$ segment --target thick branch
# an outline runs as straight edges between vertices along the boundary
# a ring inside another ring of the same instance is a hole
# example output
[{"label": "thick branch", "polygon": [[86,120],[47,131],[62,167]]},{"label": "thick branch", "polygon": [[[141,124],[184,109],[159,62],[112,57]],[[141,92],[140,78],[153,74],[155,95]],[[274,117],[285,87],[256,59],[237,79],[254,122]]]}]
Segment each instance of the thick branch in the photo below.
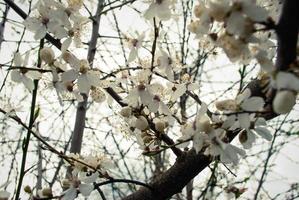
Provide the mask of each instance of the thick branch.
[{"label": "thick branch", "polygon": [[[88,97],[84,93],[83,98],[84,96],[84,101],[79,103],[78,106],[76,114],[75,124],[71,144],[70,152],[73,153],[80,153],[81,151],[83,136],[85,126],[85,122],[87,107],[87,101]],[[104,0],[100,0],[99,2],[98,0],[98,4],[95,17],[93,19],[92,31],[91,40],[90,38],[88,53],[87,58],[90,64],[90,66],[92,66],[94,59],[96,50],[98,31],[99,33],[100,14],[103,8]]]},{"label": "thick branch", "polygon": [[276,66],[278,70],[284,70],[288,69],[289,65],[296,59],[296,54],[297,54],[296,50],[298,37],[299,19],[299,11],[298,13],[299,5],[299,1],[297,0],[285,0],[283,5],[282,12],[282,13],[278,22],[276,30],[278,44],[277,53],[277,57]]}]

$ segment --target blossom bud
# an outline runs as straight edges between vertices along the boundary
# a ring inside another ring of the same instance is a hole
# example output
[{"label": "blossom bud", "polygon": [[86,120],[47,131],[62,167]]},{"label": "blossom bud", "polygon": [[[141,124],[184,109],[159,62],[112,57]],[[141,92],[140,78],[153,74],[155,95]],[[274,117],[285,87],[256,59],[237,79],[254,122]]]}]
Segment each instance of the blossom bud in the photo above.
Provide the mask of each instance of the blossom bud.
[{"label": "blossom bud", "polygon": [[205,9],[205,8],[202,4],[198,4],[200,5],[196,5],[194,8],[194,12],[193,10],[195,16],[198,18],[200,18],[203,13]]},{"label": "blossom bud", "polygon": [[99,88],[92,88],[91,92],[90,94],[92,98],[95,102],[100,103],[104,102],[106,100],[106,96],[104,92]]},{"label": "blossom bud", "polygon": [[296,97],[295,93],[287,90],[283,91],[278,91],[273,101],[273,104],[272,104],[274,112],[278,114],[285,114],[291,111],[296,102]]},{"label": "blossom bud", "polygon": [[216,108],[220,111],[235,111],[237,108],[237,104],[235,100],[228,99],[228,100],[217,101],[215,104]]},{"label": "blossom bud", "polygon": [[125,107],[123,107],[121,111],[120,112],[120,113],[122,116],[127,118],[131,116],[132,112],[132,111],[131,107],[127,106]]},{"label": "blossom bud", "polygon": [[40,54],[40,58],[48,64],[53,63],[55,56],[54,52],[51,48],[47,47],[43,47],[45,48],[41,49]]},{"label": "blossom bud", "polygon": [[135,123],[135,127],[139,129],[140,130],[144,130],[148,128],[148,123],[147,119],[143,116],[142,116],[138,117],[138,118]]},{"label": "blossom bud", "polygon": [[164,130],[166,127],[166,125],[164,121],[159,120],[159,122],[158,120],[155,124],[155,129],[159,132],[161,133],[165,131]]}]

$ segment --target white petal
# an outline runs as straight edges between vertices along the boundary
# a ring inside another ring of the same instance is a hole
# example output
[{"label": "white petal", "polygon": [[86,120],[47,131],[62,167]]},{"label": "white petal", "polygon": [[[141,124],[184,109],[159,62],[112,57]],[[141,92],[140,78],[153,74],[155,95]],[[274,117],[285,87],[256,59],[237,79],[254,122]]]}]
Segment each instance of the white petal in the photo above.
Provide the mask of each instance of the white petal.
[{"label": "white petal", "polygon": [[258,97],[251,97],[247,99],[241,104],[241,108],[246,111],[260,111],[263,107],[265,103],[263,99],[264,98]]},{"label": "white petal", "polygon": [[233,163],[234,165],[238,164],[239,160],[237,153],[233,150],[233,149],[229,143],[223,152],[221,152],[220,157],[221,162],[226,163]]},{"label": "white petal", "polygon": [[159,108],[159,104],[160,102],[154,99],[147,105],[150,111],[154,113],[156,113],[157,112]]},{"label": "white petal", "polygon": [[162,114],[169,115],[167,116],[171,115],[171,112],[167,105],[162,102],[160,102],[159,113]]},{"label": "white petal", "polygon": [[77,196],[77,190],[75,188],[72,187],[68,189],[65,191],[64,197],[63,195],[62,200],[74,200]]},{"label": "white petal", "polygon": [[251,96],[251,92],[250,89],[246,88],[242,93],[237,96],[236,100],[238,104],[239,104],[246,99],[247,99]]},{"label": "white petal", "polygon": [[34,35],[35,40],[40,40],[40,39],[44,38],[47,32],[47,30],[45,26],[40,26],[40,27],[35,33],[35,37]]},{"label": "white petal", "polygon": [[69,70],[65,72],[62,73],[61,78],[63,82],[71,81],[75,80],[78,76],[78,72],[72,69],[70,70]]},{"label": "white petal", "polygon": [[14,56],[14,61],[13,59],[14,64],[18,67],[23,66],[23,60],[21,54],[18,52],[16,52]]},{"label": "white petal", "polygon": [[91,184],[80,184],[79,186],[79,190],[83,196],[88,197],[93,190],[94,188],[95,187]]},{"label": "white petal", "polygon": [[279,72],[276,77],[276,85],[277,89],[289,89],[297,91],[299,91],[299,78],[293,74],[285,72]]},{"label": "white petal", "polygon": [[154,3],[153,2],[145,12],[144,15],[145,19],[150,20],[154,17],[157,11],[156,12],[157,8],[157,5]]},{"label": "white petal", "polygon": [[265,21],[267,20],[268,14],[267,10],[259,6],[253,4],[253,3],[249,1],[247,2],[249,3],[245,4],[245,8],[243,10],[244,13],[252,20],[256,22],[260,22]]},{"label": "white petal", "polygon": [[89,82],[88,81],[87,77],[84,73],[82,76],[81,74],[78,78],[78,83],[77,81],[78,88],[81,94],[82,93],[88,94],[89,91],[91,86]]},{"label": "white petal", "polygon": [[175,85],[176,89],[173,93],[171,99],[172,102],[176,101],[176,100],[186,92],[186,85],[184,84],[177,84]]},{"label": "white petal", "polygon": [[33,91],[35,86],[34,87],[34,83],[32,79],[28,78],[25,76],[23,76],[22,79],[21,79],[23,83],[29,91]]},{"label": "white petal", "polygon": [[236,116],[234,115],[232,115],[226,118],[226,119],[222,125],[222,127],[220,128],[227,129],[228,129],[233,126],[234,123],[235,125]]},{"label": "white petal", "polygon": [[40,21],[36,18],[32,17],[28,17],[23,23],[26,27],[29,30],[34,32],[38,30],[42,25]]},{"label": "white petal", "polygon": [[246,129],[248,129],[250,126],[250,119],[249,114],[245,113],[243,114],[238,114],[238,120],[240,124],[240,127]]},{"label": "white petal", "polygon": [[29,78],[38,80],[42,78],[42,73],[38,72],[40,71],[35,71],[32,70],[28,71],[25,75]]},{"label": "white petal", "polygon": [[255,123],[255,126],[267,126],[267,123],[265,119],[260,117],[258,118],[257,119]]},{"label": "white petal", "polygon": [[137,53],[137,49],[133,47],[130,52],[129,55],[128,62],[131,62],[135,60],[138,54]]},{"label": "white petal", "polygon": [[193,137],[193,146],[196,152],[196,153],[200,152],[202,148],[204,143],[204,139],[201,133],[195,133]]},{"label": "white petal", "polygon": [[86,74],[88,80],[91,85],[97,87],[95,86],[99,86],[101,85],[100,72],[98,71],[93,70],[89,70]]},{"label": "white petal", "polygon": [[11,73],[11,77],[12,81],[19,83],[21,82],[22,77],[21,73],[17,70],[12,70]]},{"label": "white petal", "polygon": [[269,141],[273,140],[272,139],[272,135],[268,129],[264,127],[257,127],[254,129],[256,133],[265,139]]},{"label": "white petal", "polygon": [[65,40],[64,40],[61,47],[61,51],[64,52],[67,50],[68,50],[68,49],[70,46],[72,42],[72,40],[73,39],[69,38]]}]

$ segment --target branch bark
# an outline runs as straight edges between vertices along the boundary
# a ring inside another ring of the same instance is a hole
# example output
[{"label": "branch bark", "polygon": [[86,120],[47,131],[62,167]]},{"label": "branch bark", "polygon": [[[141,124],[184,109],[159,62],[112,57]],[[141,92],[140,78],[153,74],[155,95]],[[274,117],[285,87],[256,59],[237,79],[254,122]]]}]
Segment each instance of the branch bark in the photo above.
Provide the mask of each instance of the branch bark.
[{"label": "branch bark", "polygon": [[[81,151],[83,136],[85,125],[86,114],[87,108],[87,103],[88,97],[84,93],[83,98],[84,96],[84,101],[79,103],[78,104],[76,115],[74,130],[72,136],[71,146],[70,151],[72,153],[80,153]],[[104,0],[99,0],[98,3],[96,13],[94,17],[93,16],[92,33],[91,38],[89,44],[87,59],[89,63],[91,68],[95,57],[97,41],[100,24],[101,12],[103,8],[104,2]]]}]

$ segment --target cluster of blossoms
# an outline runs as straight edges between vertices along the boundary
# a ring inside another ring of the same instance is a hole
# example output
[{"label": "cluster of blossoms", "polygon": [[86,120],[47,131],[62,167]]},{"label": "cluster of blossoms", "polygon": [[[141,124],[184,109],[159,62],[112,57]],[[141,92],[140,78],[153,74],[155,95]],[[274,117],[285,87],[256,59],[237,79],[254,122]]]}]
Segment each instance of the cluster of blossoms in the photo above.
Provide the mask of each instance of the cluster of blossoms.
[{"label": "cluster of blossoms", "polygon": [[67,0],[67,5],[58,2],[53,0],[39,0],[35,7],[31,17],[28,17],[24,22],[24,24],[28,30],[32,31],[35,35],[35,39],[38,40],[44,38],[47,32],[53,34],[56,38],[61,39],[67,38],[63,41],[62,49],[63,51],[67,49],[74,40],[76,47],[80,47],[81,43],[81,36],[84,29],[85,24],[90,21],[87,18],[81,15],[79,11],[83,5],[83,0]]},{"label": "cluster of blossoms", "polygon": [[216,108],[221,111],[224,116],[222,127],[227,130],[232,131],[239,129],[244,130],[240,135],[239,139],[244,148],[251,148],[253,143],[255,140],[256,136],[254,133],[269,141],[273,138],[269,130],[266,128],[267,124],[265,119],[257,116],[257,114],[263,110],[265,102],[262,97],[251,96],[251,92],[249,89],[245,89],[245,91],[237,96],[236,99],[230,99],[216,102]]},{"label": "cluster of blossoms", "polygon": [[77,99],[79,102],[84,100],[82,94],[88,95],[89,93],[94,101],[100,103],[106,100],[106,94],[102,88],[105,84],[104,81],[101,81],[101,72],[97,69],[91,69],[89,62],[85,59],[77,59],[74,55],[67,51],[63,52],[61,56],[63,59],[55,58],[55,54],[53,50],[48,47],[44,47],[40,52],[39,56],[43,62],[42,68],[30,68],[28,63],[29,53],[27,53],[24,59],[19,53],[15,53],[14,64],[14,68],[12,68],[11,77],[12,80],[18,83],[22,82],[30,92],[34,89],[34,80],[38,80],[42,78],[42,73],[39,71],[43,71],[45,69],[50,69],[52,75],[52,79],[51,83],[54,87],[58,95],[59,99],[61,99],[61,97],[66,98]]},{"label": "cluster of blossoms", "polygon": [[[289,71],[276,71],[274,65],[267,52],[255,44],[262,42],[266,45],[274,44],[268,39],[264,40],[255,36],[257,24],[269,24],[273,23],[269,17],[267,10],[257,5],[255,0],[227,0],[223,1],[217,0],[210,0],[205,2],[200,0],[194,9],[194,14],[197,19],[191,22],[188,27],[189,31],[195,33],[197,38],[206,39],[210,40],[215,45],[222,48],[227,56],[232,62],[241,61],[244,63],[249,63],[250,59],[254,57],[261,66],[262,73],[270,77],[270,83],[266,89],[269,91],[274,89],[276,94],[272,104],[273,111],[278,114],[285,114],[291,111],[296,102],[296,96],[299,90],[299,79],[297,75],[296,67],[291,67]],[[231,162],[236,163],[237,157],[232,150],[243,156],[241,151],[225,143],[225,131],[243,130],[239,135],[239,139],[244,148],[250,148],[255,140],[256,134],[270,141],[272,137],[270,132],[267,128],[266,119],[259,117],[258,113],[263,111],[265,101],[260,97],[251,96],[251,91],[247,88],[243,93],[239,95],[234,99],[230,99],[216,102],[216,107],[221,113],[220,118],[214,119],[210,119],[201,114],[202,117],[196,119],[194,123],[186,125],[183,129],[184,134],[181,140],[192,138],[194,148],[198,153],[204,147],[204,153],[212,156],[219,155],[222,161],[228,161],[220,152],[227,154],[226,151],[230,151]],[[213,149],[213,142],[220,147],[220,151]],[[211,135],[213,139],[209,147],[207,144]],[[221,127],[213,127],[214,124],[221,124]]]},{"label": "cluster of blossoms", "polygon": [[71,176],[66,179],[62,180],[62,186],[64,190],[62,199],[71,200],[75,199],[78,195],[78,193],[82,194],[84,197],[88,197],[94,189],[94,183],[99,179],[100,175],[102,176],[109,177],[107,170],[111,169],[113,165],[109,159],[103,155],[97,155],[95,156],[91,155],[84,157],[77,154],[71,154],[69,157],[74,159],[69,159],[70,163],[68,163],[73,169]]},{"label": "cluster of blossoms", "polygon": [[[257,53],[250,49],[250,44],[261,43],[261,41],[253,35],[256,31],[255,24],[269,21],[267,11],[263,8],[257,5],[254,0],[227,0],[223,1],[219,0],[210,0],[205,3],[201,1],[194,7],[194,14],[198,19],[191,22],[188,27],[189,31],[195,33],[197,37],[204,37],[209,40],[217,46],[222,48],[228,57],[232,62],[239,61],[246,62]],[[212,27],[214,28],[212,32]]]},{"label": "cluster of blossoms", "polygon": [[245,156],[245,151],[229,143],[228,139],[226,136],[226,131],[223,127],[219,127],[212,121],[216,121],[217,119],[212,119],[206,115],[207,107],[205,104],[202,104],[201,108],[198,112],[196,118],[194,122],[185,124],[182,128],[182,137],[180,137],[178,141],[183,143],[179,147],[186,147],[191,139],[193,143],[193,147],[197,153],[202,152],[206,155],[214,157],[220,156],[220,161],[227,164],[232,163],[235,165],[239,162],[239,158]]},{"label": "cluster of blossoms", "polygon": [[59,39],[64,39],[61,49],[62,53],[60,57],[56,58],[53,50],[48,47],[44,47],[39,54],[39,55],[44,64],[39,69],[31,67],[28,63],[29,55],[29,51],[26,54],[24,59],[21,54],[17,52],[14,57],[14,69],[12,67],[11,78],[14,82],[23,83],[30,92],[34,89],[34,80],[38,80],[42,78],[42,70],[51,68],[52,74],[52,84],[56,90],[61,103],[61,97],[71,99],[77,99],[79,102],[83,100],[83,94],[88,95],[89,93],[95,102],[104,102],[107,96],[101,86],[103,86],[100,76],[100,71],[96,69],[91,69],[89,62],[85,59],[78,59],[73,54],[67,51],[73,40],[76,47],[81,47],[81,36],[84,30],[85,25],[89,22],[88,18],[81,15],[79,11],[83,5],[83,0],[68,0],[66,5],[53,0],[48,1],[40,0],[34,7],[32,15],[25,20],[24,24],[28,30],[32,31],[35,35],[36,40],[43,38],[48,33]]},{"label": "cluster of blossoms", "polygon": [[[69,154],[66,164],[72,171],[66,179],[61,180],[61,184],[63,191],[61,195],[59,195],[60,199],[67,200],[74,200],[80,193],[83,197],[87,198],[95,188],[94,184],[101,180],[99,178],[109,177],[107,170],[111,169],[113,166],[111,162],[108,158],[103,155],[97,155],[95,156],[91,155],[84,157],[77,154]],[[23,190],[35,199],[46,198],[52,198],[54,197],[53,193],[52,188],[46,187],[40,189],[36,192],[36,196],[34,195],[31,187],[27,185]]]}]

